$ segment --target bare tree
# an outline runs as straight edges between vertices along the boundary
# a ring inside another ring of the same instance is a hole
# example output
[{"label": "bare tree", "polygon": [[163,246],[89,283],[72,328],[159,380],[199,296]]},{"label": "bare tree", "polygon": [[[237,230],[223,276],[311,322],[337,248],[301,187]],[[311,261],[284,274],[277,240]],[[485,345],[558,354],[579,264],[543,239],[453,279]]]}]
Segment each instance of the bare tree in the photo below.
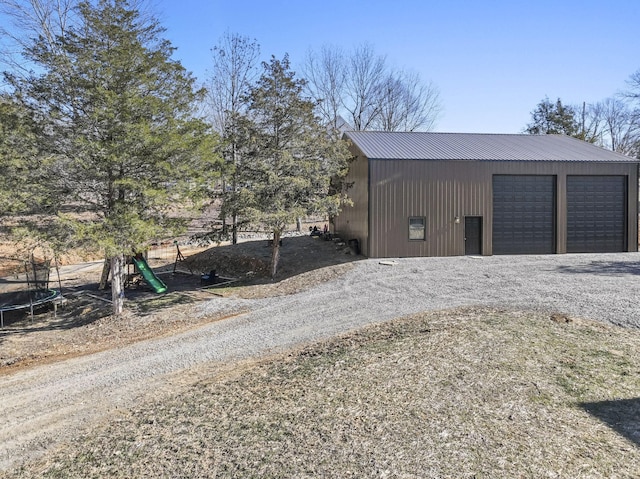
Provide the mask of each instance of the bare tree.
[{"label": "bare tree", "polygon": [[623,96],[637,102],[640,102],[640,70],[638,70],[630,76],[630,78],[626,81],[630,89],[624,92]]},{"label": "bare tree", "polygon": [[213,68],[208,86],[210,120],[222,138],[222,154],[228,166],[223,183],[221,218],[223,222],[223,232],[225,232],[227,215],[232,217],[232,243],[237,244],[239,204],[237,192],[238,188],[236,167],[241,159],[242,151],[242,135],[241,118],[247,107],[247,94],[258,76],[257,66],[261,49],[256,41],[238,34],[226,32],[212,51]]},{"label": "bare tree", "polygon": [[595,144],[599,146],[606,147],[604,129],[603,108],[602,103],[598,102],[593,104],[588,104],[584,101],[581,106],[576,105],[568,107],[573,111],[577,129],[574,136],[585,141]]},{"label": "bare tree", "polygon": [[376,128],[386,131],[390,131],[399,130],[405,121],[403,106],[407,100],[405,90],[400,80],[390,74],[380,83],[380,97],[379,102],[380,108],[378,117],[375,122]]},{"label": "bare tree", "polygon": [[212,66],[211,77],[207,83],[210,115],[213,126],[222,136],[233,120],[233,116],[243,112],[246,107],[244,97],[258,76],[257,68],[259,60],[260,48],[256,40],[233,33],[226,32],[221,38],[216,46],[212,48]]},{"label": "bare tree", "polygon": [[[621,94],[622,97],[627,99],[631,102],[632,106],[629,107],[631,119],[632,122],[637,125],[640,124],[640,69],[631,75],[627,82],[629,89]],[[630,140],[629,142],[631,146],[626,146],[629,150],[628,154],[632,155],[635,157],[640,158],[640,133],[638,130],[638,126],[636,126],[635,140]],[[634,104],[636,108],[632,108]]]},{"label": "bare tree", "polygon": [[[580,116],[576,113],[580,125],[579,132],[576,136],[587,141],[594,143],[602,147],[628,155],[635,155],[640,141],[640,118],[637,111],[632,110],[628,103],[619,98],[610,97],[592,104],[583,103]],[[579,107],[572,107],[575,112],[579,112]]]},{"label": "bare tree", "polygon": [[355,130],[366,130],[372,128],[380,110],[380,103],[383,90],[381,80],[386,76],[387,70],[385,57],[376,55],[370,45],[365,44],[356,48],[348,61],[347,77],[346,82],[347,88],[343,104],[349,115],[349,120]]},{"label": "bare tree", "polygon": [[376,55],[372,47],[367,43],[356,48],[353,52],[346,54],[337,46],[324,46],[319,52],[309,51],[304,67],[303,72],[307,80],[307,91],[318,104],[317,110],[327,124],[339,128],[343,114],[352,129],[361,130],[372,128],[380,110],[380,102],[383,80],[387,74],[386,59],[382,56]]},{"label": "bare tree", "polygon": [[629,155],[633,155],[636,151],[640,133],[640,127],[638,113],[631,110],[626,103],[619,99],[615,98],[607,98],[598,104],[604,125],[604,132],[606,136],[605,145],[612,150]]},{"label": "bare tree", "polygon": [[401,131],[432,130],[442,110],[438,90],[432,83],[422,84],[417,73],[408,73],[399,71],[391,73],[381,85],[380,109],[375,124],[377,129],[388,131]]},{"label": "bare tree", "polygon": [[308,53],[304,69],[304,73],[308,81],[308,92],[318,103],[318,112],[327,124],[336,128],[341,126],[343,115],[354,130],[365,130],[412,131],[433,129],[441,111],[441,106],[438,89],[431,83],[423,84],[417,74],[389,68],[385,57],[377,54],[371,45],[365,44],[355,48],[351,53],[346,54],[337,47],[325,46],[317,53],[313,51]]},{"label": "bare tree", "polygon": [[64,36],[68,29],[77,19],[75,9],[81,0],[0,0],[0,14],[9,21],[3,26],[0,25],[0,36],[4,40],[0,46],[0,63],[4,64],[6,69],[17,75],[22,75],[29,71],[31,65],[23,55],[24,51],[33,44],[33,39],[38,38],[40,42],[45,43],[48,50],[57,54],[61,53],[57,41],[58,37]]},{"label": "bare tree", "polygon": [[347,76],[346,65],[346,58],[342,50],[337,47],[323,46],[318,54],[310,50],[307,55],[303,71],[307,81],[306,88],[307,92],[318,101],[317,109],[324,122],[336,130],[340,128],[340,120],[343,107]]}]

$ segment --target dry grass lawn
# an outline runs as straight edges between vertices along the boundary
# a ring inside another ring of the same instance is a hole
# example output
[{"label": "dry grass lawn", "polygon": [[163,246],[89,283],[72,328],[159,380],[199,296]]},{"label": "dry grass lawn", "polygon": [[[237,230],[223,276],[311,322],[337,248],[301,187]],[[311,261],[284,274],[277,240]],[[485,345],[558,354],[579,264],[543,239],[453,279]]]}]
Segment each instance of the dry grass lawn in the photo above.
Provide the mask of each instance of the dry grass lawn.
[{"label": "dry grass lawn", "polygon": [[640,474],[640,332],[585,321],[557,322],[537,313],[466,308],[418,315],[375,326],[285,355],[254,363],[226,367],[212,366],[203,378],[184,387],[181,392],[149,401],[130,411],[124,411],[73,444],[66,445],[37,463],[28,465],[3,477],[45,478],[160,477],[184,478],[241,477],[280,478],[285,477],[524,478],[633,478]]}]

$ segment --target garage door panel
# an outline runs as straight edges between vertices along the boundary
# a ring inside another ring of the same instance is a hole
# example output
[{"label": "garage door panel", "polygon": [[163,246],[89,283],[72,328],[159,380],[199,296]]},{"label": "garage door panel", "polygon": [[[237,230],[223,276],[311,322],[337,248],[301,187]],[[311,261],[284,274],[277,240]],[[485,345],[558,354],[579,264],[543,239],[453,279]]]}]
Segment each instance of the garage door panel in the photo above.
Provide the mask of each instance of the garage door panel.
[{"label": "garage door panel", "polygon": [[503,175],[494,175],[493,180],[493,254],[542,254],[555,252],[555,199],[556,183],[555,176]]},{"label": "garage door panel", "polygon": [[619,252],[626,251],[627,224],[627,180],[625,176],[592,176],[570,175],[567,179],[567,252]]}]

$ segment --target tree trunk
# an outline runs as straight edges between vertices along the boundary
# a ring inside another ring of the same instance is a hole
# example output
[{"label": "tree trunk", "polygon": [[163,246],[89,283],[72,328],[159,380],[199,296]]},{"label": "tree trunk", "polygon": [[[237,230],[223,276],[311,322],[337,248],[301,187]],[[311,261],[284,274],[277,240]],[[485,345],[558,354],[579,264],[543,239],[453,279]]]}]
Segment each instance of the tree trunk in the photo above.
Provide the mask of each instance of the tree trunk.
[{"label": "tree trunk", "polygon": [[280,252],[280,245],[281,235],[280,231],[274,231],[273,234],[272,255],[271,260],[271,276],[273,280],[277,272],[277,268],[279,260]]},{"label": "tree trunk", "polygon": [[[238,238],[237,232],[238,226],[238,218],[237,203],[238,199],[237,178],[237,171],[234,171],[232,179],[232,186],[234,198],[233,208],[232,215],[232,245],[236,245]],[[238,146],[234,140],[232,146],[232,158],[234,170],[238,163]]]},{"label": "tree trunk", "polygon": [[302,232],[302,222],[300,217],[299,216],[296,220],[296,222],[297,232],[300,233]]},{"label": "tree trunk", "polygon": [[[225,237],[227,233],[226,213],[222,207],[222,213],[221,211],[220,217],[222,221],[222,234],[221,236]],[[223,203],[226,202],[226,194],[227,196],[226,187],[226,182],[224,178],[222,180],[222,195],[221,195]]]},{"label": "tree trunk", "polygon": [[124,302],[124,289],[125,263],[125,259],[123,254],[118,254],[120,255],[113,256],[110,261],[111,261],[112,295],[113,315],[116,317],[122,314]]},{"label": "tree trunk", "polygon": [[105,258],[105,259],[101,276],[98,288],[100,290],[105,290],[111,268],[111,263],[109,258]]},{"label": "tree trunk", "polygon": [[[238,241],[238,216],[237,205],[238,197],[237,187],[236,174],[234,173],[232,185],[234,198],[234,202],[232,214],[232,244],[236,245]],[[234,143],[234,154],[233,152],[234,160],[234,166],[237,162],[236,155],[236,147]]]},{"label": "tree trunk", "polygon": [[238,241],[238,216],[235,212],[232,218],[232,245],[236,245]]}]

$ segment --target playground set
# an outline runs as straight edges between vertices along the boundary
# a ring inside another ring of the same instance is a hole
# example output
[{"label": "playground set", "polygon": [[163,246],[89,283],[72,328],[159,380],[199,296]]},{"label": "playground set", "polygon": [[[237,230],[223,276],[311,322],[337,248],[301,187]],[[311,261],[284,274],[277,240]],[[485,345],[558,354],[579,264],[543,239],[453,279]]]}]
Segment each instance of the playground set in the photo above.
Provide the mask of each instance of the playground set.
[{"label": "playground set", "polygon": [[[168,291],[168,287],[158,276],[149,265],[143,253],[139,253],[128,258],[127,259],[127,275],[125,281],[125,287],[137,283],[142,279],[155,293],[160,294],[164,293]],[[131,266],[133,266],[133,271],[131,271]]]},{"label": "playground set", "polygon": [[[97,292],[93,293],[85,289],[79,290],[74,287],[66,286],[66,297],[62,295],[62,282],[60,278],[60,271],[56,261],[55,270],[57,274],[57,288],[51,288],[49,279],[52,266],[50,260],[36,261],[31,254],[30,260],[24,263],[24,273],[18,274],[11,278],[0,278],[0,328],[4,328],[5,318],[5,313],[16,311],[28,311],[33,323],[34,311],[53,305],[55,315],[57,315],[57,307],[65,303],[69,297],[83,294],[107,302],[111,300],[101,297]],[[169,274],[173,277],[181,275],[187,275],[193,278],[197,273],[188,268],[184,267],[186,259],[180,250],[178,243],[174,242],[176,253],[173,270],[155,271],[149,266],[147,254],[140,253],[132,255],[126,258],[125,288],[135,289],[141,284],[151,289],[154,293],[159,294],[167,293],[169,288],[168,284],[159,277],[163,274]],[[188,280],[185,285],[190,283],[191,287],[202,288],[210,288],[224,285],[236,280],[218,275],[214,269],[206,273],[199,273],[199,284]],[[105,289],[107,284],[110,268],[105,267],[98,289]],[[178,284],[182,284],[185,280],[180,280]]]},{"label": "playground set", "polygon": [[[125,286],[136,284],[142,279],[155,293],[160,294],[168,291],[168,287],[159,277],[159,273],[156,273],[149,265],[144,253],[139,253],[127,258],[127,274],[125,282]],[[226,284],[234,279],[230,278],[226,278],[218,275],[215,269],[211,271],[200,274],[200,284],[207,286]],[[173,275],[180,274],[194,275],[195,274],[189,267],[187,271],[180,267],[186,260],[180,249],[178,243],[174,242],[176,249],[176,255],[172,272]],[[133,271],[130,269],[133,265]]]}]

